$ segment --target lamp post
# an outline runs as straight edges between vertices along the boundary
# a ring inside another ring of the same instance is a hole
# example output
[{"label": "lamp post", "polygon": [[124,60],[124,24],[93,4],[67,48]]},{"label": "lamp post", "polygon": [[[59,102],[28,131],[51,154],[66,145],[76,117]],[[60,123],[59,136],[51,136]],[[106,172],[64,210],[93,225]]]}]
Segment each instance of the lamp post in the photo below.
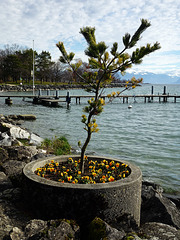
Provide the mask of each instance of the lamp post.
[{"label": "lamp post", "polygon": [[33,41],[33,96],[34,94],[34,39]]}]

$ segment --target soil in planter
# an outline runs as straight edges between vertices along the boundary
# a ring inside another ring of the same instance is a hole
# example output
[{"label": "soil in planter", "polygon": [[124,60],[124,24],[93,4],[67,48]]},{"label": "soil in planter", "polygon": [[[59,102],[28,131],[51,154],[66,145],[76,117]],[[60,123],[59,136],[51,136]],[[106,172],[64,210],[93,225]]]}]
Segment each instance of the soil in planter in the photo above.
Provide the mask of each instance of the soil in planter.
[{"label": "soil in planter", "polygon": [[80,160],[74,160],[71,158],[68,159],[67,162],[56,162],[53,160],[42,167],[38,168],[35,170],[35,174],[39,175],[41,177],[55,181],[70,183],[77,184],[75,183],[82,184],[92,184],[101,183],[112,182],[125,178],[130,175],[130,169],[127,164],[122,163],[114,161],[110,161],[105,159],[101,161],[97,161],[89,160],[86,156],[85,165],[85,169],[84,173],[81,173],[80,166]]}]

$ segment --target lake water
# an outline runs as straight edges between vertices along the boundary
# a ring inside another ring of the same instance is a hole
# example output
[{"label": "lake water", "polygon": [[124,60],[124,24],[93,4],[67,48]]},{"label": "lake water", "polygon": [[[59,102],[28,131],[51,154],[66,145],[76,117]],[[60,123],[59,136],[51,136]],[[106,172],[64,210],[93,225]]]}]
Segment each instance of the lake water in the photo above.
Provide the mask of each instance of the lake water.
[{"label": "lake water", "polygon": [[[144,179],[150,181],[160,184],[169,192],[173,191],[180,194],[180,98],[175,104],[173,98],[166,103],[159,103],[159,99],[154,99],[153,103],[144,103],[144,99],[138,99],[131,98],[128,103],[123,104],[121,100],[117,99],[112,103],[106,105],[103,113],[97,117],[97,121],[100,131],[92,135],[92,139],[88,147],[87,152],[98,155],[111,156],[129,161],[139,166],[142,170]],[[87,99],[82,99],[80,105],[75,103],[75,99],[72,99],[71,105],[68,110],[65,103],[56,108],[47,107],[39,105],[34,105],[30,102],[26,102],[19,98],[13,99],[13,106],[4,105],[4,98],[0,98],[0,114],[8,115],[11,114],[35,114],[37,118],[36,122],[27,121],[22,125],[44,138],[51,138],[55,136],[66,136],[72,147],[78,150],[77,143],[80,139],[82,143],[86,135],[81,122],[82,109],[86,105]],[[140,94],[151,93],[151,84],[147,84],[125,93],[135,95]],[[166,85],[166,91],[167,93],[180,95],[180,85]],[[154,94],[162,94],[164,90],[164,85],[154,85]],[[82,90],[70,90],[70,95],[87,94]],[[106,89],[107,94],[120,89]],[[63,90],[58,92],[61,95],[66,95],[67,91]],[[128,104],[132,104],[132,108],[128,109]],[[13,93],[18,95],[23,93]]]}]

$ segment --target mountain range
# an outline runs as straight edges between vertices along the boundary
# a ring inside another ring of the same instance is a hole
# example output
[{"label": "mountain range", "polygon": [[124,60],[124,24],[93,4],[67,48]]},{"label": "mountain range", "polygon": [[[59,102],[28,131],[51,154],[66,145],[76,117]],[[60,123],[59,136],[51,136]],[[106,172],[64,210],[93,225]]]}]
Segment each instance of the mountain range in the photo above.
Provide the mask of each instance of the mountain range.
[{"label": "mountain range", "polygon": [[134,76],[136,78],[143,78],[143,83],[160,84],[180,84],[180,76],[171,76],[167,74],[159,74],[147,72],[142,72],[138,73],[136,72],[128,73],[128,72],[123,76],[119,74],[119,76],[121,80],[129,80]]}]

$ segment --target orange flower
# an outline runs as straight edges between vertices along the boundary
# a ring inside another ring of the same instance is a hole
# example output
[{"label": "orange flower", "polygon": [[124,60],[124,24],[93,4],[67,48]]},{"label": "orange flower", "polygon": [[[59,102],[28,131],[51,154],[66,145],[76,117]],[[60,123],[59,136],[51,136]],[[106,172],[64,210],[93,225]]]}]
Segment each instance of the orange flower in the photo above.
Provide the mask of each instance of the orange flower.
[{"label": "orange flower", "polygon": [[120,165],[119,163],[116,163],[116,164],[117,169]]},{"label": "orange flower", "polygon": [[111,167],[114,163],[114,161],[111,161],[109,164]]},{"label": "orange flower", "polygon": [[95,178],[96,174],[94,171],[92,174]]},{"label": "orange flower", "polygon": [[73,176],[70,176],[66,178],[68,179],[66,180],[71,181],[72,177]]},{"label": "orange flower", "polygon": [[110,176],[108,179],[109,182],[113,182],[114,181],[114,177]]}]

